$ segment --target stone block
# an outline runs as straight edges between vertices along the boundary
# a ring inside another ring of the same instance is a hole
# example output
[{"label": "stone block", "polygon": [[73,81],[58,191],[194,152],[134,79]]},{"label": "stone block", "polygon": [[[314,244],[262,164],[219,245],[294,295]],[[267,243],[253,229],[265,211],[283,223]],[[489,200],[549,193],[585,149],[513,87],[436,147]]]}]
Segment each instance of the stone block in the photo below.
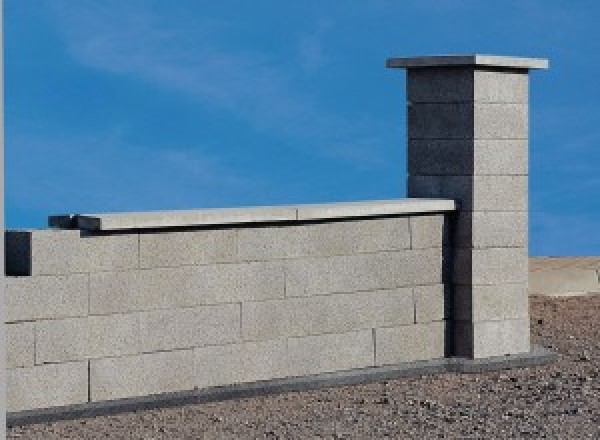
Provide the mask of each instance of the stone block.
[{"label": "stone block", "polygon": [[410,216],[409,220],[410,224],[411,249],[419,249],[440,247],[449,245],[450,241],[449,235],[450,231],[449,223],[450,219],[446,215],[441,214],[437,215]]},{"label": "stone block", "polygon": [[181,350],[177,351],[161,352],[113,358],[94,359],[90,360],[90,396],[92,402],[106,400],[130,397],[144,396],[169,392],[192,390],[195,383],[193,350]]},{"label": "stone block", "polygon": [[41,230],[21,231],[16,235],[20,238],[6,240],[8,246],[18,246],[9,252],[11,261],[9,273],[20,275],[50,275],[80,273],[127,269],[138,267],[138,234],[94,235],[86,235],[77,230],[67,230],[47,229]]},{"label": "stone block", "polygon": [[480,285],[464,286],[458,285],[454,286],[453,313],[454,319],[468,321],[486,321],[516,319],[528,319],[529,315],[529,304],[526,283],[520,283],[512,284],[505,283],[494,285]]},{"label": "stone block", "polygon": [[415,308],[415,323],[426,323],[436,321],[440,321],[450,318],[450,310],[451,294],[450,289],[441,284],[436,285],[422,286],[418,286],[413,289]]},{"label": "stone block", "polygon": [[144,268],[165,267],[173,267],[185,265],[195,265],[235,261],[237,249],[236,236],[236,229],[218,229],[216,230],[197,230],[174,232],[153,232],[140,234],[140,267]]},{"label": "stone block", "polygon": [[529,273],[529,295],[547,295],[577,293],[593,293],[600,292],[600,277],[596,270],[588,269],[555,269],[551,270],[535,271]]},{"label": "stone block", "polygon": [[195,385],[200,388],[281,378],[287,376],[286,349],[286,339],[213,346],[194,349],[195,363]]},{"label": "stone block", "polygon": [[473,97],[476,102],[495,103],[513,103],[528,104],[528,88],[529,76],[527,71],[502,71],[494,70],[478,69],[474,71],[473,93]]},{"label": "stone block", "polygon": [[470,212],[463,211],[458,214],[456,225],[455,245],[459,247],[487,248],[492,247],[527,247],[528,241],[528,231],[527,212],[514,211]]},{"label": "stone block", "polygon": [[332,293],[344,293],[385,289],[405,286],[427,284],[440,284],[443,278],[444,252],[442,248],[432,248],[423,250],[415,250],[335,257],[311,258],[286,261],[286,297],[307,296]]},{"label": "stone block", "polygon": [[527,176],[480,176],[409,176],[407,193],[409,197],[432,197],[453,198],[460,203],[461,211],[527,211],[528,203]]},{"label": "stone block", "polygon": [[40,319],[54,319],[88,315],[88,276],[83,274],[59,276],[9,277],[4,278],[5,286],[5,322],[29,321]]},{"label": "stone block", "polygon": [[86,403],[88,399],[88,365],[86,361],[20,368],[7,370],[6,374],[7,382],[7,411],[13,412],[20,411]]},{"label": "stone block", "polygon": [[433,139],[408,140],[407,153],[408,173],[412,175],[528,175],[528,141],[524,139],[463,139],[455,140]]},{"label": "stone block", "polygon": [[454,67],[445,67],[421,69],[407,69],[407,101],[411,103],[450,103],[471,102],[474,98],[474,71],[472,68],[458,66]]},{"label": "stone block", "polygon": [[528,139],[528,104],[504,104],[476,103],[474,107],[474,139]]},{"label": "stone block", "polygon": [[[473,103],[462,103],[409,103],[407,110],[407,117],[408,123],[407,127],[409,140],[418,139],[474,139],[474,133],[475,114]],[[484,113],[479,116],[481,122],[488,124],[488,116],[484,109]],[[487,129],[491,132],[492,126]]]},{"label": "stone block", "polygon": [[510,283],[526,283],[528,278],[528,253],[526,248],[497,248],[475,249],[460,249],[455,249],[454,260],[454,275],[453,279],[456,284],[468,285],[472,284],[483,285]]},{"label": "stone block", "polygon": [[474,358],[483,358],[495,356],[503,356],[509,354],[525,353],[530,351],[530,332],[528,319],[519,319],[515,320],[481,321],[480,322],[458,321],[454,321],[454,345],[457,355]]},{"label": "stone block", "polygon": [[413,302],[411,288],[384,290],[346,294],[339,294],[292,298],[259,302],[246,302],[242,304],[242,332],[244,340],[265,340],[280,337],[315,335],[326,333],[343,333],[354,330],[369,329],[378,326],[391,326],[412,323],[414,318]]},{"label": "stone block", "polygon": [[35,347],[34,322],[23,322],[19,323],[7,324],[4,326],[5,330],[6,350],[6,368],[31,367],[34,365]]},{"label": "stone block", "polygon": [[159,268],[135,271],[111,272],[91,275],[90,290],[90,314],[120,313],[130,311],[142,311],[223,303],[229,303],[250,300],[263,300],[283,297],[285,280],[282,263],[261,262],[257,263],[223,264],[202,266],[190,266],[175,268]]},{"label": "stone block", "polygon": [[221,305],[143,312],[140,317],[141,327],[141,347],[143,352],[147,352],[197,347],[208,345],[219,345],[239,341],[241,324],[240,319],[241,312],[239,304],[225,304]]},{"label": "stone block", "polygon": [[445,321],[422,324],[416,324],[397,327],[383,328],[375,328],[376,364],[377,366],[443,358],[446,352],[446,346],[447,334]]},{"label": "stone block", "polygon": [[331,334],[293,338],[288,339],[288,370],[290,376],[300,376],[369,367],[374,365],[374,345],[372,329],[340,334]]},{"label": "stone block", "polygon": [[40,321],[36,323],[36,364],[60,362],[133,354],[140,352],[140,318],[138,314],[114,314],[116,315],[92,316],[85,318],[76,318],[56,320]]},{"label": "stone block", "polygon": [[349,255],[357,253],[405,249],[410,248],[410,240],[407,217],[391,217],[393,218],[351,220],[293,226],[251,228],[239,229],[238,242],[239,258],[242,260],[267,260],[313,256]]}]

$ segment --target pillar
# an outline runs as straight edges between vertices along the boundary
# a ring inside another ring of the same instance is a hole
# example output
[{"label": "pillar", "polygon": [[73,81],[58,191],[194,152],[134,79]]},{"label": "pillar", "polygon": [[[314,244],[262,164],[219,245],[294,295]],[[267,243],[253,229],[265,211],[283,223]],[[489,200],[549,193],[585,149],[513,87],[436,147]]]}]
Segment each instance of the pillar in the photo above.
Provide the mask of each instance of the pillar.
[{"label": "pillar", "polygon": [[548,60],[540,59],[471,55],[388,59],[386,67],[407,69],[408,197],[431,198],[451,198],[460,202],[453,237],[453,338],[455,355],[478,358],[530,352],[527,280],[528,273],[528,83],[530,70],[548,68]]}]

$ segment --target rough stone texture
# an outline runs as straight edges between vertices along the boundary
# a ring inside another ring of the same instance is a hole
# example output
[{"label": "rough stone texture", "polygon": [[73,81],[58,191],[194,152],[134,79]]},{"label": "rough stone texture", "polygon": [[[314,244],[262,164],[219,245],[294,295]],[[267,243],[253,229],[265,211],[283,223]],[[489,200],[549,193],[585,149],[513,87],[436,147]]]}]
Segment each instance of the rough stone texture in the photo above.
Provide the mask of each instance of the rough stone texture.
[{"label": "rough stone texture", "polygon": [[195,383],[194,364],[194,355],[193,350],[182,350],[178,351],[161,352],[114,358],[90,359],[90,391],[92,401],[141,396],[160,393],[192,389]]},{"label": "rough stone texture", "polygon": [[383,365],[441,358],[445,357],[446,349],[446,323],[444,321],[422,324],[385,328],[379,328],[375,329],[376,365]]},{"label": "rough stone texture", "polygon": [[274,259],[319,256],[345,255],[368,252],[387,251],[406,249],[410,248],[410,238],[407,218],[403,217],[375,219],[283,227],[251,228],[239,229],[238,234],[238,251],[240,260],[270,260]]},{"label": "rough stone texture", "polygon": [[316,258],[289,261],[286,265],[286,296],[307,296],[330,293],[364,291],[415,285],[438,284],[442,282],[442,273],[444,252],[442,248],[435,249],[389,252],[338,257]]},{"label": "rough stone texture", "polygon": [[103,316],[92,316],[84,318],[74,318],[55,320],[40,321],[36,323],[36,364],[59,362],[133,354],[141,352],[140,337],[140,318],[138,314],[116,314]]},{"label": "rough stone texture", "polygon": [[527,216],[525,212],[504,211],[486,212],[482,211],[476,212],[463,212],[458,213],[458,219],[456,228],[455,243],[461,247],[485,248],[498,247],[526,247],[528,242],[528,233]]},{"label": "rough stone texture", "polygon": [[413,290],[415,306],[415,323],[425,323],[435,321],[441,321],[445,319],[450,319],[450,313],[451,289],[441,284],[436,285],[415,287]]},{"label": "rough stone texture", "polygon": [[87,375],[88,369],[87,362],[76,362],[11,369],[7,370],[7,411],[16,411],[34,408],[41,408],[84,403],[88,401],[88,386]]},{"label": "rough stone texture", "polygon": [[527,282],[528,276],[527,263],[528,265],[527,249],[523,248],[488,248],[484,249],[456,249],[454,257],[454,283],[461,285],[483,285],[507,283],[523,283]]},{"label": "rough stone texture", "polygon": [[480,175],[527,175],[528,169],[527,140],[521,139],[461,139],[457,140],[435,139],[409,139],[407,151],[408,169],[411,175],[471,175],[475,174]]},{"label": "rough stone texture", "polygon": [[179,232],[145,233],[140,234],[140,267],[145,268],[183,266],[235,261],[237,254],[237,234],[235,229],[226,229],[224,230],[202,230]]},{"label": "rough stone texture", "polygon": [[238,302],[244,300],[261,300],[284,297],[284,273],[282,264],[274,262],[248,263],[182,267],[176,268],[160,268],[136,271],[108,272],[90,275],[90,314],[102,314],[195,306],[209,304]]},{"label": "rough stone texture", "polygon": [[392,326],[412,323],[414,318],[413,298],[410,288],[345,294],[320,295],[303,298],[292,298],[260,302],[247,302],[242,304],[242,332],[244,340],[263,340],[286,336],[302,336],[326,333],[341,333],[380,326]]},{"label": "rough stone texture", "polygon": [[409,103],[407,110],[408,126],[407,124],[408,139],[474,139],[474,107],[473,103],[463,102],[457,103]]},{"label": "rough stone texture", "polygon": [[355,332],[302,337],[288,339],[288,376],[299,376],[365,367],[374,365],[374,350],[373,331],[369,329]]},{"label": "rough stone texture", "polygon": [[6,368],[10,369],[20,367],[30,367],[34,365],[35,353],[35,340],[34,331],[35,323],[31,322],[21,322],[23,323],[5,324],[6,355]]},{"label": "rough stone texture", "polygon": [[470,356],[476,358],[483,358],[493,356],[502,356],[506,354],[522,353],[530,351],[530,342],[529,319],[513,319],[509,320],[479,321],[478,322],[462,321],[454,320],[454,345],[456,354],[460,356]]},{"label": "rough stone texture", "polygon": [[287,366],[286,339],[263,341],[198,348],[194,350],[195,362],[195,383],[199,388],[279,378],[287,376]]},{"label": "rough stone texture", "polygon": [[141,313],[141,350],[147,352],[185,348],[198,347],[206,345],[219,345],[239,341],[240,337],[241,316],[240,304],[228,304],[224,305],[206,306],[192,308],[161,310]]},{"label": "rough stone texture", "polygon": [[476,285],[464,286],[458,285],[454,287],[453,313],[454,319],[470,321],[480,321],[514,319],[528,319],[528,306],[527,283],[509,284],[505,283],[494,285]]},{"label": "rough stone texture", "polygon": [[[25,233],[25,238],[19,239],[19,246],[26,246],[7,255],[7,259],[11,259],[13,254],[26,255],[15,262],[8,265],[13,271],[7,273],[17,275],[54,275],[134,268],[138,266],[138,239],[137,234],[130,234],[103,236],[82,236],[78,230],[64,230],[49,229],[25,231],[18,234],[22,237]],[[10,236],[12,232],[8,231],[6,235]]]},{"label": "rough stone texture", "polygon": [[5,277],[5,322],[28,321],[39,319],[55,319],[76,316],[86,316],[88,309],[88,275],[76,274],[77,275],[55,276],[18,277]]},{"label": "rough stone texture", "polygon": [[503,71],[484,70],[474,70],[473,95],[474,101],[478,102],[497,103],[515,103],[528,104],[529,98],[528,87],[529,89],[529,76],[527,72]]},{"label": "rough stone texture", "polygon": [[450,245],[450,237],[449,220],[448,216],[442,215],[428,215],[424,216],[412,217],[409,219],[410,225],[411,249],[421,249],[445,246]]}]

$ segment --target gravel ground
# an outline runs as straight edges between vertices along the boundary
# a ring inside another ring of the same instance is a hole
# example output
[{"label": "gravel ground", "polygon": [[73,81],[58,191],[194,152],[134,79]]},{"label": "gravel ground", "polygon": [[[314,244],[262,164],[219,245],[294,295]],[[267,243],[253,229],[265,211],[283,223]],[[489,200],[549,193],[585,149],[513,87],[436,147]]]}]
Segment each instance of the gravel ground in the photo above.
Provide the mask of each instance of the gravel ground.
[{"label": "gravel ground", "polygon": [[220,402],[86,419],[9,428],[8,439],[147,439],[346,438],[559,438],[563,439],[600,438],[600,295],[583,297],[561,298],[531,298],[532,340],[536,343],[554,349],[560,354],[559,361],[544,367],[509,370],[483,374],[449,374],[419,377],[365,385]]}]

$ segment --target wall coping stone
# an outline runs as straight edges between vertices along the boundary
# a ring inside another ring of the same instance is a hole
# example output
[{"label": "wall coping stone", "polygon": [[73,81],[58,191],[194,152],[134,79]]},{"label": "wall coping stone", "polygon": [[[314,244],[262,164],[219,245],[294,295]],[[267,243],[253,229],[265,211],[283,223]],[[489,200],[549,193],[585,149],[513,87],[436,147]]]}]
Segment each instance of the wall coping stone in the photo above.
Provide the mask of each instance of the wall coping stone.
[{"label": "wall coping stone", "polygon": [[254,223],[290,222],[318,220],[371,217],[393,215],[450,212],[457,210],[457,202],[449,199],[428,199],[408,198],[402,199],[301,205],[249,207],[191,210],[135,212],[88,214],[70,214],[50,216],[47,221],[50,227],[65,229],[76,229],[92,231],[107,231],[149,229],[176,228],[200,226]]},{"label": "wall coping stone", "polygon": [[390,58],[386,60],[386,67],[391,68],[412,68],[435,67],[470,66],[491,67],[517,69],[547,69],[549,65],[548,59],[538,58],[530,58],[474,54],[470,55],[455,55]]}]

